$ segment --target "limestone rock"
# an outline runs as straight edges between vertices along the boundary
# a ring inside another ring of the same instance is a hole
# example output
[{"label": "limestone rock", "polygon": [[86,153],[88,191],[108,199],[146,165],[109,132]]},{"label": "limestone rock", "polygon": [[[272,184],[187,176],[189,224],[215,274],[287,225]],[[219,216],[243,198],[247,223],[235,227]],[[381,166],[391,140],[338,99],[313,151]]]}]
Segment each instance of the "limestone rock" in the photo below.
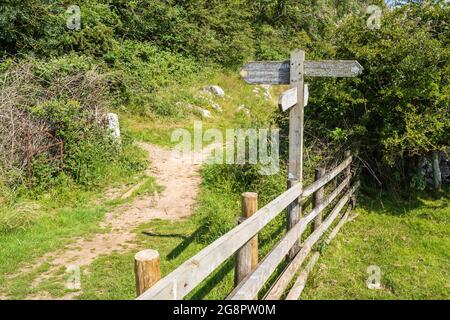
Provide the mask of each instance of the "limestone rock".
[{"label": "limestone rock", "polygon": [[207,110],[200,107],[197,107],[196,110],[203,118],[211,118],[212,116],[211,112]]},{"label": "limestone rock", "polygon": [[108,128],[111,132],[111,135],[115,138],[113,139],[120,140],[121,138],[120,126],[119,122],[118,115],[114,113],[108,113]]},{"label": "limestone rock", "polygon": [[202,91],[205,92],[209,92],[217,96],[221,97],[225,97],[225,93],[223,89],[219,86],[215,85],[211,85],[204,87]]}]

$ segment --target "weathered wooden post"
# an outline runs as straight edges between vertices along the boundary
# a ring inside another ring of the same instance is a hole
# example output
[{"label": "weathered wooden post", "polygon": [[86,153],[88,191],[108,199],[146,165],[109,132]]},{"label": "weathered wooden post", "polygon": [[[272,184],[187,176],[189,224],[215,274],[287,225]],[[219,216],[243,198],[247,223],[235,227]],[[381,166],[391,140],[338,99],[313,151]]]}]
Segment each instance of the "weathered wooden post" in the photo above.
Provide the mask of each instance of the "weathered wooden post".
[{"label": "weathered wooden post", "polygon": [[[316,191],[313,195],[313,208],[315,208],[319,206],[323,201],[324,195],[324,187],[322,187]],[[315,171],[315,181],[319,180],[321,178],[325,175],[325,168],[317,168]],[[314,230],[315,230],[321,225],[322,221],[322,212],[316,216],[316,217],[314,221]]]},{"label": "weathered wooden post", "polygon": [[[296,50],[291,53],[290,62],[290,88],[296,88],[296,104],[290,109],[289,120],[289,152],[288,175],[288,188],[292,187],[295,183],[300,183],[302,188],[303,151],[303,132],[304,110],[304,70],[305,52],[301,50]],[[297,223],[301,216],[301,203],[297,198],[287,209],[287,229],[289,230]],[[299,243],[296,243],[289,252],[289,259],[293,259],[299,250]]]},{"label": "weathered wooden post", "polygon": [[137,296],[139,296],[155,284],[161,278],[160,267],[160,257],[158,252],[154,250],[144,250],[139,252],[135,256],[135,268],[136,288],[136,292]]},{"label": "weathered wooden post", "polygon": [[[345,173],[345,178],[349,177],[351,178],[351,174],[352,176],[351,169],[351,164],[346,168]],[[346,159],[351,156],[351,152],[352,151],[348,150],[346,151],[345,152],[345,157]],[[348,183],[346,190],[349,190],[351,186],[351,180],[352,179],[350,179]]]},{"label": "weathered wooden post", "polygon": [[[359,75],[363,70],[362,66],[356,61],[337,60],[309,61],[305,59],[305,52],[301,50],[294,50],[291,54],[290,61],[256,61],[246,64],[241,70],[240,74],[248,84],[260,84],[283,85],[289,84],[291,88],[283,93],[279,100],[280,109],[284,112],[289,110],[290,114],[289,121],[289,152],[288,175],[288,188],[299,182],[302,188],[303,150],[303,122],[304,118],[303,111],[309,95],[304,93],[306,93],[304,79],[306,76],[313,77],[353,77]],[[298,200],[292,203],[287,209],[287,226],[288,230],[292,228],[299,219],[301,215],[301,206]],[[289,258],[291,258],[300,250],[298,242],[289,252]]]},{"label": "weathered wooden post", "polygon": [[[242,247],[237,251],[236,255],[235,278],[235,287],[249,274],[255,269],[258,263],[258,236],[256,235],[251,239]],[[246,192],[242,194],[241,200],[242,212],[240,223],[244,221],[251,216],[257,211],[258,207],[258,194],[251,192]]]}]

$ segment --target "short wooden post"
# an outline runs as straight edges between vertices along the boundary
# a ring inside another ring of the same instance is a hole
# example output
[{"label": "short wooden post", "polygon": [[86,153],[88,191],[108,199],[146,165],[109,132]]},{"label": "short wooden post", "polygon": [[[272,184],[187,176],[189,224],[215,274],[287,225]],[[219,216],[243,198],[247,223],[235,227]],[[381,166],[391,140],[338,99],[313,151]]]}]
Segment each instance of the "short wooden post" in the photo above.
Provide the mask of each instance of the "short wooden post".
[{"label": "short wooden post", "polygon": [[160,257],[158,252],[154,250],[144,250],[139,252],[135,256],[135,267],[136,289],[136,293],[138,297],[155,284],[161,278],[160,267]]},{"label": "short wooden post", "polygon": [[[237,251],[236,255],[235,278],[235,287],[249,274],[255,269],[258,264],[258,236],[256,235],[251,239],[243,246]],[[241,200],[242,212],[240,223],[244,221],[251,216],[257,211],[258,207],[258,194],[251,192],[246,192],[242,194]]]},{"label": "short wooden post", "polygon": [[[319,206],[323,201],[324,195],[324,187],[323,187],[319,189],[313,194],[313,208],[315,208]],[[315,181],[319,180],[321,178],[325,175],[325,168],[317,168],[315,171]],[[314,230],[318,228],[321,225],[322,221],[322,212],[316,216],[316,217],[314,221]]]}]

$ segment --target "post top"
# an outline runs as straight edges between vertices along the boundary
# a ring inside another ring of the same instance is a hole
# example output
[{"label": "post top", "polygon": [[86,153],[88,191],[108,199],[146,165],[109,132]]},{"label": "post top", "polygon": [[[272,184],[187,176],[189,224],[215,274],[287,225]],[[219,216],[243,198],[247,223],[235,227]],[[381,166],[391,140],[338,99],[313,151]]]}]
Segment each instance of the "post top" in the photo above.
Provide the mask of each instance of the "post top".
[{"label": "post top", "polygon": [[258,197],[258,193],[254,192],[244,192],[243,194],[242,192],[242,197],[249,198],[256,198]]},{"label": "post top", "polygon": [[152,260],[160,257],[158,251],[150,249],[146,249],[139,252],[135,254],[135,260],[140,261],[145,261]]}]

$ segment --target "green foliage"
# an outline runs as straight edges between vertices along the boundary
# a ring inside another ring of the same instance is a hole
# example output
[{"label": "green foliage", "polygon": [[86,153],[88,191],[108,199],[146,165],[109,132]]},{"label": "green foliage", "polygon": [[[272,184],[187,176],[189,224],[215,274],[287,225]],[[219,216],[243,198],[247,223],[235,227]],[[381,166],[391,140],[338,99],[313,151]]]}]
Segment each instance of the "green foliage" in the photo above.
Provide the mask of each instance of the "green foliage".
[{"label": "green foliage", "polygon": [[424,191],[426,188],[426,182],[425,177],[419,174],[415,174],[411,179],[411,187],[419,191]]},{"label": "green foliage", "polygon": [[202,195],[200,198],[200,208],[196,213],[196,221],[200,228],[206,231],[199,236],[200,240],[206,243],[209,243],[224,234],[236,225],[240,212],[240,194],[244,192],[258,192],[260,195],[259,202],[259,206],[262,207],[285,190],[285,173],[283,170],[277,174],[272,176],[262,176],[259,172],[258,166],[250,165],[221,165],[216,164],[206,166],[202,172],[203,184]]},{"label": "green foliage", "polygon": [[[364,68],[363,74],[357,78],[337,80],[333,79],[310,79],[310,108],[305,108],[306,116],[307,144],[314,145],[317,138],[328,147],[331,153],[347,148],[358,150],[361,157],[374,173],[384,182],[390,180],[392,167],[400,171],[402,166],[408,166],[411,158],[427,154],[431,151],[443,149],[450,139],[450,89],[449,85],[450,65],[450,49],[448,43],[448,29],[445,25],[449,18],[449,4],[443,1],[437,1],[432,5],[430,1],[423,1],[383,11],[380,30],[367,28],[367,15],[350,15],[342,19],[341,23],[324,38],[326,42],[334,47],[326,58],[358,60]],[[284,129],[287,125],[286,118],[282,116],[279,122]],[[409,182],[405,173],[401,180],[408,186]]]},{"label": "green foliage", "polygon": [[122,23],[117,30],[118,37],[151,42],[162,48],[196,57],[197,59],[214,61],[229,66],[235,66],[252,52],[252,31],[249,23],[251,14],[245,1],[215,1],[197,0],[189,1],[159,0],[155,1],[151,0],[130,1],[118,0],[108,0],[109,5],[120,15]]},{"label": "green foliage", "polygon": [[[55,150],[51,149],[34,155],[29,173],[12,160],[3,181],[12,181],[8,187],[20,188],[20,184],[33,185],[33,194],[38,195],[60,184],[62,180],[68,179],[85,188],[92,188],[101,184],[113,174],[112,168],[119,168],[130,173],[143,170],[142,158],[135,153],[130,155],[132,140],[124,133],[121,143],[114,141],[107,129],[106,107],[110,102],[107,77],[98,66],[94,66],[93,60],[87,57],[73,54],[49,60],[41,60],[30,58],[23,59],[20,64],[10,60],[3,62],[0,72],[5,76],[7,85],[4,90],[15,90],[15,98],[8,100],[1,107],[4,114],[9,108],[23,112],[14,121],[25,125],[17,126],[17,136],[23,136],[22,128],[44,126],[52,136],[52,140],[46,140],[46,135],[42,134],[32,138],[39,148],[55,141],[62,141],[64,154],[61,160],[54,161]],[[18,164],[22,163],[20,149],[11,151],[18,153]],[[31,172],[31,181],[27,181]]]},{"label": "green foliage", "polygon": [[206,68],[201,68],[199,64],[190,59],[177,54],[173,54],[166,51],[161,51],[155,46],[134,41],[126,41],[106,54],[104,58],[110,70],[111,84],[111,93],[117,105],[126,107],[128,111],[143,114],[153,113],[164,116],[175,116],[179,115],[180,109],[175,106],[175,101],[166,101],[161,98],[161,91],[166,91],[171,87],[178,84],[185,84],[195,79],[195,77],[205,72]]}]

